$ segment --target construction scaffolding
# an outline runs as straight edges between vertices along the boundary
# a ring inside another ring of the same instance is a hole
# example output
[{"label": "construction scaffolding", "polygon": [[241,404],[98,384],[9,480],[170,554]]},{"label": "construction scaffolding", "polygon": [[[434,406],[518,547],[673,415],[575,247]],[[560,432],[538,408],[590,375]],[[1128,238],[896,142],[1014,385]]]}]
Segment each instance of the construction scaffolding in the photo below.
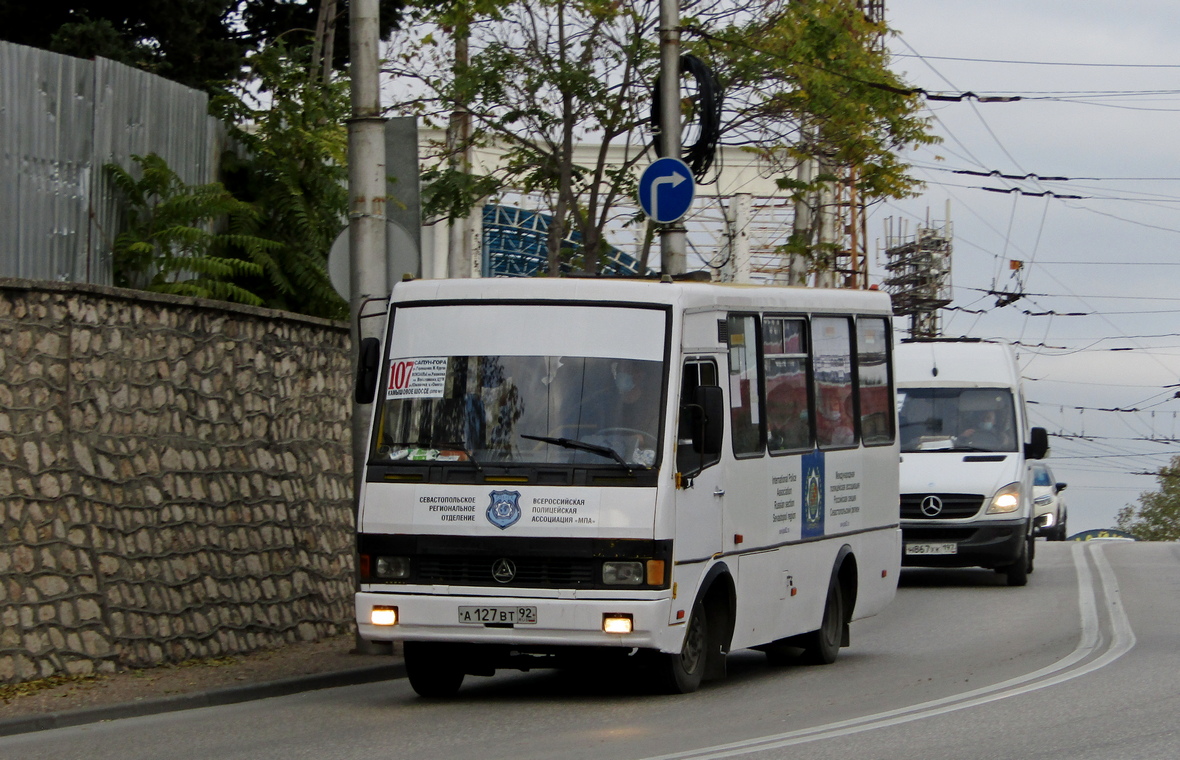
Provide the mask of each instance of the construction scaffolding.
[{"label": "construction scaffolding", "polygon": [[895,315],[910,317],[910,338],[932,338],[941,335],[941,322],[939,310],[952,302],[951,264],[953,228],[949,220],[940,223],[928,221],[909,235],[905,220],[896,220],[889,218],[885,221],[886,256],[884,290],[891,295]]}]

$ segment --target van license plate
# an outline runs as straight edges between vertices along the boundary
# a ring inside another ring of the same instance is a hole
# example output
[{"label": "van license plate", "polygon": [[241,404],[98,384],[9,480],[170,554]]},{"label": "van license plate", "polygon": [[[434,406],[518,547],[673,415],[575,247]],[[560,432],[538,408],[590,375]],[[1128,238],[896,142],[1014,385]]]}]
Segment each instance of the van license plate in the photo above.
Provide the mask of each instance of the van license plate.
[{"label": "van license plate", "polygon": [[517,606],[513,607],[495,606],[459,606],[458,611],[458,622],[464,624],[537,624],[536,606]]},{"label": "van license plate", "polygon": [[953,542],[945,543],[910,543],[905,545],[905,553],[912,556],[919,555],[952,555],[957,554],[957,544]]}]

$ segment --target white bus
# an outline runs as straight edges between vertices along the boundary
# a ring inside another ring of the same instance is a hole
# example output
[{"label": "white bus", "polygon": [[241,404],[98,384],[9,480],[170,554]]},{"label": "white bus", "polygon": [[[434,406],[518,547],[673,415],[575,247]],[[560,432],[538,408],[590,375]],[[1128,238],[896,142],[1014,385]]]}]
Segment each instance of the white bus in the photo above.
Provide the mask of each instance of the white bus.
[{"label": "white bus", "polygon": [[849,621],[879,612],[895,595],[901,555],[898,503],[898,451],[891,357],[890,302],[884,293],[666,281],[547,279],[416,280],[395,286],[381,356],[370,342],[357,393],[359,402],[377,396],[358,519],[359,590],[354,599],[360,636],[367,640],[403,642],[408,679],[421,696],[451,696],[468,674],[581,664],[603,656],[641,667],[666,691],[687,692],[725,673],[726,653],[743,647],[764,650],[772,662],[798,656],[829,663],[848,642]]}]

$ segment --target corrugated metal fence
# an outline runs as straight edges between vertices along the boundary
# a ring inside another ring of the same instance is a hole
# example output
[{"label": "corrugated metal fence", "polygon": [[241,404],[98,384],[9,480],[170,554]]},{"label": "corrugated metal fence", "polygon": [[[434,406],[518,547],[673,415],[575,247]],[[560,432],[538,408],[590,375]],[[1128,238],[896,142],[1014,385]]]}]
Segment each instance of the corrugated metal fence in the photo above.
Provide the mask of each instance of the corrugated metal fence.
[{"label": "corrugated metal fence", "polygon": [[160,154],[187,184],[214,182],[226,132],[220,122],[207,114],[207,94],[106,59],[85,60],[0,41],[0,276],[112,285],[111,247],[120,225],[120,210],[112,196],[102,167],[110,161],[131,169],[131,155]]}]

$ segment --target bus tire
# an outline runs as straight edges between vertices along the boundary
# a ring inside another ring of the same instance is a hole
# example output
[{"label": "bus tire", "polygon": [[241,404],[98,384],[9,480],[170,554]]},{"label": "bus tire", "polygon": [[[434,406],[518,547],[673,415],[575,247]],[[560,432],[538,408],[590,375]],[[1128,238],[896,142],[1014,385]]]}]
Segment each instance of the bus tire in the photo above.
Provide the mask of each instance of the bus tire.
[{"label": "bus tire", "polygon": [[456,652],[448,651],[448,647],[428,642],[407,641],[404,645],[404,658],[407,676],[411,686],[419,696],[429,698],[446,698],[453,697],[461,686],[465,676],[465,671]]},{"label": "bus tire", "polygon": [[661,657],[661,688],[668,693],[691,693],[698,689],[702,681],[705,671],[709,638],[707,616],[703,606],[699,601],[693,606],[681,651],[675,654],[663,653]]},{"label": "bus tire", "polygon": [[837,578],[833,577],[830,583],[820,629],[804,635],[802,643],[804,648],[803,660],[809,664],[831,664],[836,660],[842,643],[845,622],[844,593],[842,585]]}]

